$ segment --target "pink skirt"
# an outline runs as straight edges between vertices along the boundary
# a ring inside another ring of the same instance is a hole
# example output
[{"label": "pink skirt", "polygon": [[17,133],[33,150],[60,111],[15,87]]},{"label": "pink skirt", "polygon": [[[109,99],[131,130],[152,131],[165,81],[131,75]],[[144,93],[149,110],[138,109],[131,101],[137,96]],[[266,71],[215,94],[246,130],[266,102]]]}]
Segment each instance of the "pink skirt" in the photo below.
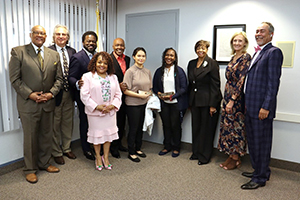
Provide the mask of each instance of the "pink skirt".
[{"label": "pink skirt", "polygon": [[115,113],[112,117],[108,114],[104,116],[100,116],[88,115],[88,122],[89,126],[87,136],[88,136],[87,140],[89,143],[96,144],[103,144],[106,142],[111,142],[118,139],[118,128],[116,124],[116,115]]}]

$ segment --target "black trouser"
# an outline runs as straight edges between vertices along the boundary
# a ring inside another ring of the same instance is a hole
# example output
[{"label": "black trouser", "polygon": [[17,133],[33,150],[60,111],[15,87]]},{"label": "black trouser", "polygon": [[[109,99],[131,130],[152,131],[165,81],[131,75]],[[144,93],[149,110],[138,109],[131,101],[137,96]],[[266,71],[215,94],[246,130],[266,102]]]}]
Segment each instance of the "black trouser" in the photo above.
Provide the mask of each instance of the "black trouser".
[{"label": "black trouser", "polygon": [[144,121],[146,104],[142,105],[134,106],[128,106],[127,104],[127,114],[129,127],[129,131],[127,139],[128,145],[128,150],[130,155],[132,155],[136,154],[136,151],[140,151],[141,149],[142,142],[143,132],[142,130]]},{"label": "black trouser", "polygon": [[200,162],[204,163],[208,163],[210,160],[212,154],[213,148],[213,143],[216,129],[219,117],[220,106],[216,107],[217,111],[211,118],[209,111],[210,111],[210,107],[209,106],[201,107],[197,107],[193,106],[191,107],[192,119],[192,147],[193,157],[198,159]]},{"label": "black trouser", "polygon": [[180,110],[179,112],[177,103],[173,104],[164,103],[161,109],[160,115],[162,120],[163,125],[164,139],[163,144],[164,142],[164,149],[169,150],[167,151],[173,150],[180,151],[180,148],[182,131],[180,119]]},{"label": "black trouser", "polygon": [[111,147],[110,148],[112,152],[114,152],[118,151],[119,147],[122,146],[122,139],[125,133],[126,115],[126,105],[123,100],[123,102],[120,108],[117,113],[117,125],[119,130],[118,131],[119,139],[115,140],[111,143]]}]

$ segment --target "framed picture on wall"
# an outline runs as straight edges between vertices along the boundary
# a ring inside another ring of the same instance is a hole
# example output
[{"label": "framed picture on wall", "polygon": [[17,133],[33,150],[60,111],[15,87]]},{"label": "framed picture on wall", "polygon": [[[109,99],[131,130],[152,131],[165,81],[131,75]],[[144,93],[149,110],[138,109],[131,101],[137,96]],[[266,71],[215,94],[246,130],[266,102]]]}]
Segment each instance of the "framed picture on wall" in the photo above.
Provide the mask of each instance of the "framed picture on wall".
[{"label": "framed picture on wall", "polygon": [[283,54],[283,62],[282,67],[287,67],[292,68],[293,66],[294,61],[295,47],[295,41],[278,41],[277,43],[276,41],[276,46],[280,48],[282,50]]},{"label": "framed picture on wall", "polygon": [[231,53],[230,40],[234,33],[242,31],[246,31],[246,24],[234,24],[232,25],[216,25],[214,26],[213,37],[213,59],[217,60],[220,65],[227,65],[230,60],[231,56],[232,57]]}]

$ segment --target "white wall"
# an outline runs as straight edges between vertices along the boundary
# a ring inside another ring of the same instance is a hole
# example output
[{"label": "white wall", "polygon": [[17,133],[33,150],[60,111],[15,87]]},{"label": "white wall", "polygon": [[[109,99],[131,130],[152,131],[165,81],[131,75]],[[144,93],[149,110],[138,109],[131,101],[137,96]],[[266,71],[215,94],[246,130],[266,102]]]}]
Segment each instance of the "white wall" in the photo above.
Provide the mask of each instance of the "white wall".
[{"label": "white wall", "polygon": [[[252,56],[255,50],[252,47],[256,45],[254,37],[256,27],[263,21],[269,21],[275,26],[275,32],[272,44],[276,45],[276,41],[296,41],[295,56],[293,68],[283,68],[280,89],[278,96],[278,120],[274,120],[274,131],[272,157],[275,158],[300,163],[299,145],[300,137],[299,128],[300,130],[300,106],[298,106],[300,101],[300,91],[299,82],[300,66],[299,48],[296,43],[300,40],[300,27],[298,26],[300,19],[299,10],[300,2],[296,0],[288,0],[284,1],[278,0],[268,1],[270,0],[250,1],[218,0],[211,1],[207,0],[190,0],[186,1],[178,0],[153,0],[149,1],[139,0],[118,0],[117,9],[117,36],[125,39],[125,24],[126,14],[175,9],[179,9],[180,14],[179,19],[179,44],[178,49],[179,65],[186,69],[188,61],[196,57],[193,48],[196,41],[203,39],[213,42],[213,25],[241,24],[246,24],[246,28],[250,44],[248,51]],[[183,124],[183,133],[182,140],[186,142],[191,142],[191,130],[190,123],[191,117],[188,111]],[[159,119],[150,138],[147,134],[144,138],[151,141],[162,143],[162,134],[161,123]],[[220,66],[220,70],[222,86],[222,92],[225,84],[225,66]],[[212,43],[208,53],[212,56]],[[218,137],[218,132],[217,130],[215,141],[215,147]],[[132,52],[126,52],[130,56]],[[157,51],[163,51],[163,48]]]}]

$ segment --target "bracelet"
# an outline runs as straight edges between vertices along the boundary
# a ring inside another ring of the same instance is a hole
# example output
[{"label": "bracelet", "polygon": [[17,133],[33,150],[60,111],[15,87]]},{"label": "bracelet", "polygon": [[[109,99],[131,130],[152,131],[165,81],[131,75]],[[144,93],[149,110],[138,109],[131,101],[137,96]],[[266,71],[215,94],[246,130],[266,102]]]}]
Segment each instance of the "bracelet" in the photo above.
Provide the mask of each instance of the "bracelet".
[{"label": "bracelet", "polygon": [[230,100],[235,101],[237,100],[235,99],[234,99],[231,97],[230,96]]}]

